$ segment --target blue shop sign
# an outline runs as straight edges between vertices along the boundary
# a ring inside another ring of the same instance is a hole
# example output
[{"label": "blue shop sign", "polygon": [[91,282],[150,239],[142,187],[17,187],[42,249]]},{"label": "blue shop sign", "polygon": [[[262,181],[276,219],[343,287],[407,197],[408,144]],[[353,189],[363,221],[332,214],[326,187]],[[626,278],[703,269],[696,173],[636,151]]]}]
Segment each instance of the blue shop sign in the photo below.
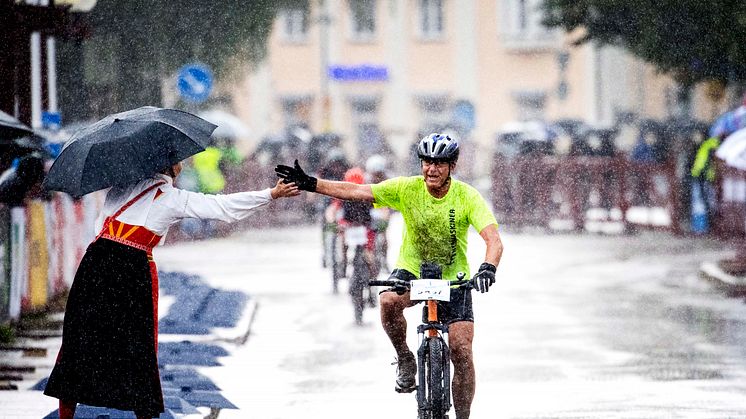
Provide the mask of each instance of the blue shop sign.
[{"label": "blue shop sign", "polygon": [[388,69],[384,66],[379,66],[364,64],[363,65],[349,66],[336,65],[328,67],[328,74],[331,79],[339,81],[384,81],[388,80]]}]

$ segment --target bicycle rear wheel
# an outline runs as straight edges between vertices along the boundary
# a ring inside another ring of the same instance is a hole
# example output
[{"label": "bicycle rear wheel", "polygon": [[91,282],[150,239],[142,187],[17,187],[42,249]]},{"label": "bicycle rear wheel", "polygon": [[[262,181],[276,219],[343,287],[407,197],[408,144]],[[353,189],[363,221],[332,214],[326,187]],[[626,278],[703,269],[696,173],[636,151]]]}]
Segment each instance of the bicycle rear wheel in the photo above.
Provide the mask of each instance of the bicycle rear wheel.
[{"label": "bicycle rear wheel", "polygon": [[363,312],[365,303],[363,294],[368,282],[372,279],[369,270],[367,262],[365,261],[364,250],[363,246],[356,246],[354,255],[352,268],[353,270],[349,283],[349,292],[352,298],[355,320],[356,324],[362,325]]},{"label": "bicycle rear wheel", "polygon": [[332,286],[332,290],[334,294],[338,294],[338,288],[339,280],[345,277],[346,273],[346,258],[344,245],[344,241],[336,232],[331,238],[331,264]]},{"label": "bicycle rear wheel", "polygon": [[427,352],[425,357],[426,365],[425,364],[427,379],[427,397],[431,415],[428,419],[447,419],[447,414],[450,408],[449,398],[445,391],[450,387],[446,381],[448,376],[445,372],[445,368],[449,368],[447,361],[443,339],[437,338],[431,338],[428,343]]}]

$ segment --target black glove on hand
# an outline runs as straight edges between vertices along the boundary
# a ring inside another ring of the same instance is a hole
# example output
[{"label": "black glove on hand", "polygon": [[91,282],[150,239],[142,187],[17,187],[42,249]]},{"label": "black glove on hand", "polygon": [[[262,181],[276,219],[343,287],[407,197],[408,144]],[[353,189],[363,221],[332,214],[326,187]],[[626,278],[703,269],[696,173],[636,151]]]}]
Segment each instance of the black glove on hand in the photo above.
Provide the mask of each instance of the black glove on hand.
[{"label": "black glove on hand", "polygon": [[391,291],[395,292],[399,295],[403,295],[410,290],[409,289],[407,282],[410,282],[406,280],[400,280],[399,283],[391,287]]},{"label": "black glove on hand", "polygon": [[471,281],[474,288],[482,293],[489,291],[489,287],[494,284],[495,278],[496,266],[489,263],[485,262],[480,265],[478,272],[474,276]]},{"label": "black glove on hand", "polygon": [[317,184],[317,178],[307,175],[300,166],[297,159],[296,159],[293,167],[282,165],[276,165],[275,171],[278,177],[282,178],[284,183],[295,183],[299,189],[315,193]]}]

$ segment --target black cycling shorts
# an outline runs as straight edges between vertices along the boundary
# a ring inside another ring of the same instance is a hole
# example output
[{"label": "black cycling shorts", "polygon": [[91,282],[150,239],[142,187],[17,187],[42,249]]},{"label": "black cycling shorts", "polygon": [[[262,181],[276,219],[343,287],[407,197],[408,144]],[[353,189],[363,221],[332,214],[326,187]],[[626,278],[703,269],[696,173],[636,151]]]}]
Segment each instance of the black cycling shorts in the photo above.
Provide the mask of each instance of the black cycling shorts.
[{"label": "black cycling shorts", "polygon": [[[451,289],[450,298],[449,302],[438,301],[438,314],[441,321],[446,324],[449,324],[460,321],[465,321],[474,322],[474,318],[472,300],[471,289],[462,288],[457,288]],[[403,269],[394,269],[388,279],[397,279],[407,281],[417,279],[415,275],[408,271]],[[389,289],[382,292],[394,292]],[[413,302],[417,304],[420,302]]]}]

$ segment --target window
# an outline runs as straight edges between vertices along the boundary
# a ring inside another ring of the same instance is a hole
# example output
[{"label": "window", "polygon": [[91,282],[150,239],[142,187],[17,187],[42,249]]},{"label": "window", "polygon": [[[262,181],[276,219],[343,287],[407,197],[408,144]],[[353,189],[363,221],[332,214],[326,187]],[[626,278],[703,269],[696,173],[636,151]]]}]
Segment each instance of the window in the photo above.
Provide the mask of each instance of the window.
[{"label": "window", "polygon": [[443,37],[444,27],[444,23],[443,0],[419,0],[420,19],[419,26],[421,35],[423,39],[437,39]]},{"label": "window", "polygon": [[435,94],[423,94],[415,96],[415,100],[420,113],[420,129],[429,132],[440,131],[448,127],[451,117],[450,111],[451,107],[451,102],[447,94]]},{"label": "window", "polygon": [[502,4],[502,16],[500,20],[502,24],[502,32],[504,40],[508,47],[525,48],[549,47],[559,40],[558,30],[545,27],[541,22],[543,18],[542,0],[499,0]]},{"label": "window", "polygon": [[309,5],[308,1],[297,1],[283,8],[279,11],[279,19],[283,38],[287,41],[292,42],[303,42],[306,40],[309,23]]},{"label": "window", "polygon": [[536,90],[521,90],[519,91],[513,92],[512,96],[516,107],[517,115],[517,119],[521,121],[541,120],[545,120],[545,107],[547,96],[546,91]]},{"label": "window", "polygon": [[375,36],[376,26],[376,0],[349,0],[351,20],[351,28],[352,38],[358,40],[370,40]]},{"label": "window", "polygon": [[362,160],[367,158],[374,154],[385,154],[389,151],[388,144],[379,126],[379,98],[375,96],[369,96],[354,96],[350,98],[350,103],[354,135],[357,141],[358,157]]},{"label": "window", "polygon": [[313,99],[311,95],[290,95],[281,97],[281,103],[284,123],[286,127],[304,124],[308,125],[310,121],[310,116]]}]

